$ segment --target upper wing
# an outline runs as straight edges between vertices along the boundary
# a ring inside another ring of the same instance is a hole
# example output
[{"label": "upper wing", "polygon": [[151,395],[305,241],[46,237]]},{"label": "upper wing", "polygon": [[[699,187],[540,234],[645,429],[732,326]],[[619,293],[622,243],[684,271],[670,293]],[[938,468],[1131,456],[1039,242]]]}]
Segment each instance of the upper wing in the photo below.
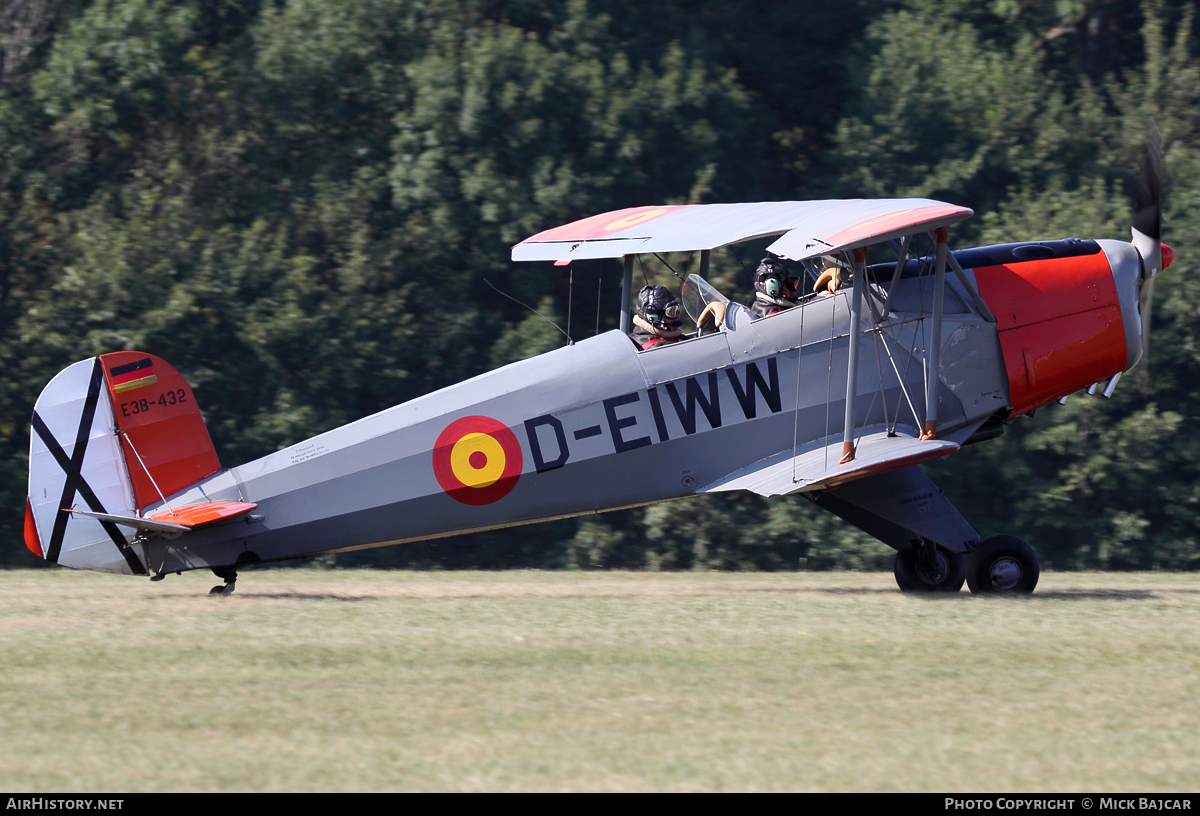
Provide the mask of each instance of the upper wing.
[{"label": "upper wing", "polygon": [[769,458],[727,475],[699,489],[698,494],[746,489],[767,497],[801,491],[821,489],[911,466],[930,460],[947,456],[959,449],[959,443],[946,439],[918,441],[917,430],[898,426],[891,437],[884,426],[862,428],[856,443],[856,454],[853,460],[843,465],[838,464],[842,451],[843,437],[840,433],[797,449],[795,456],[789,451]]},{"label": "upper wing", "polygon": [[630,208],[597,215],[539,233],[512,247],[512,260],[569,262],[576,259],[615,258],[630,254],[706,250],[759,237],[782,235],[768,250],[782,257],[796,259],[867,245],[918,231],[946,226],[971,217],[971,209],[928,199],[857,199],[644,207]]},{"label": "upper wing", "polygon": [[889,200],[837,202],[846,206],[829,210],[819,218],[791,230],[768,247],[768,251],[784,258],[798,260],[840,250],[852,249],[900,237],[904,235],[951,225],[970,217],[974,212],[967,208],[926,199]]}]

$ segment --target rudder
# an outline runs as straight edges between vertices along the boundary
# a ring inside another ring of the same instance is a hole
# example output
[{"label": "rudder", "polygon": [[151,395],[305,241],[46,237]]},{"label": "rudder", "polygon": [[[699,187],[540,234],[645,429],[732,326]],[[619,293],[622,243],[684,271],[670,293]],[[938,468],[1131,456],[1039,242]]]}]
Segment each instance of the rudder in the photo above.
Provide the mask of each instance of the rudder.
[{"label": "rudder", "polygon": [[74,507],[100,513],[132,515],[160,502],[159,492],[168,497],[219,471],[221,467],[190,388],[177,371],[162,359],[142,352],[121,351],[82,361],[63,370],[45,387],[35,406],[31,433],[29,487],[25,533],[26,546],[48,560],[72,567],[109,572],[145,574],[147,569],[129,542],[133,537],[113,523],[63,512]]}]

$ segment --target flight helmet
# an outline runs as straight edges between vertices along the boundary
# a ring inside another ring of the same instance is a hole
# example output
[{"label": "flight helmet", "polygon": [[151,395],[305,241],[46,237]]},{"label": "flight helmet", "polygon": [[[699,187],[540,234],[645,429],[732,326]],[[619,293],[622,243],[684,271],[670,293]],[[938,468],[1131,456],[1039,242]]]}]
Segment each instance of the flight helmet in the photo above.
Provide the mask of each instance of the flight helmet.
[{"label": "flight helmet", "polygon": [[646,285],[639,291],[636,314],[656,329],[664,331],[673,331],[681,327],[680,310],[678,302],[669,289],[660,285]]},{"label": "flight helmet", "polygon": [[793,297],[796,290],[797,280],[788,270],[781,261],[768,256],[762,259],[754,274],[754,287],[757,292],[764,294],[773,299]]}]

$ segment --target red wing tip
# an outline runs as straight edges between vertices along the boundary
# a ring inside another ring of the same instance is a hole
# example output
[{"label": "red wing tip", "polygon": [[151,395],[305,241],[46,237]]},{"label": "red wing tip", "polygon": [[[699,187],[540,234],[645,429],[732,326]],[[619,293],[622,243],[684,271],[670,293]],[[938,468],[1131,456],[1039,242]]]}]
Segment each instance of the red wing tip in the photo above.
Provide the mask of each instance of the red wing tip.
[{"label": "red wing tip", "polygon": [[945,458],[958,450],[960,446],[955,446],[949,450],[940,447],[931,451],[914,454],[896,459],[870,464],[864,467],[854,468],[831,477],[828,484],[831,488],[846,482],[852,481],[904,468],[937,458]]}]

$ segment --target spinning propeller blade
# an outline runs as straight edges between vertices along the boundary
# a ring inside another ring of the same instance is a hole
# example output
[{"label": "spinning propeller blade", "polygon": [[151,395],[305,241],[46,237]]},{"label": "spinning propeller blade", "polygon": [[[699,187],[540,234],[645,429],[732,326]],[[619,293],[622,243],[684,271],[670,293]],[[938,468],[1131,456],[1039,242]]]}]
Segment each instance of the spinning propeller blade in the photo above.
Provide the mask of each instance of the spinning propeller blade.
[{"label": "spinning propeller blade", "polygon": [[1139,305],[1142,324],[1142,359],[1148,360],[1150,324],[1153,299],[1154,278],[1163,268],[1162,227],[1162,201],[1164,181],[1161,137],[1152,119],[1149,124],[1142,166],[1139,174],[1138,187],[1132,231],[1132,242],[1142,259],[1143,273],[1139,294]]}]

